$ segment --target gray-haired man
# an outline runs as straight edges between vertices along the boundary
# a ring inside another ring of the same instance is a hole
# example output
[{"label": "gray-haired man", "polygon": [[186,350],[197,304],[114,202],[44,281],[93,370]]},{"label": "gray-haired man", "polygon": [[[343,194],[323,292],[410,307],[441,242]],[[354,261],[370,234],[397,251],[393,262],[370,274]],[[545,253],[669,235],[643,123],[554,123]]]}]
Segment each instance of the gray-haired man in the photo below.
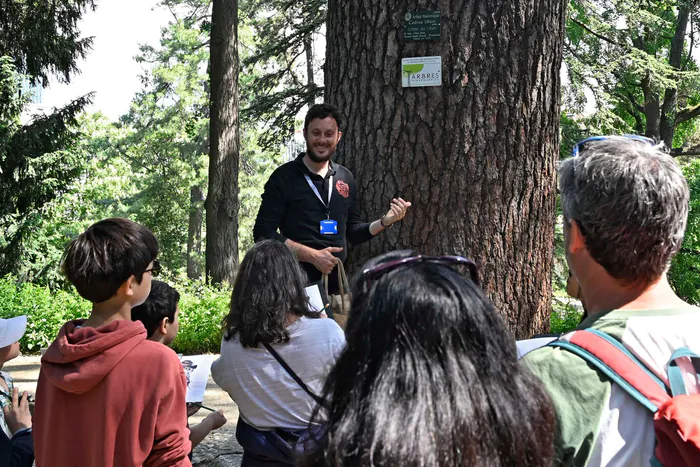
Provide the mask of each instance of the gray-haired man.
[{"label": "gray-haired man", "polygon": [[[666,365],[674,349],[685,346],[700,353],[700,310],[685,303],[671,290],[666,274],[670,262],[681,246],[688,214],[689,198],[688,186],[676,162],[657,147],[638,140],[621,137],[608,137],[579,147],[579,155],[562,162],[559,179],[564,218],[565,249],[567,261],[585,297],[589,317],[578,327],[601,330],[622,343],[659,377],[667,382]],[[528,354],[524,360],[531,370],[541,378],[555,403],[559,423],[557,442],[559,465],[628,466],[648,466],[653,453],[655,440],[651,414],[648,410],[576,355],[560,348],[546,347]]]}]

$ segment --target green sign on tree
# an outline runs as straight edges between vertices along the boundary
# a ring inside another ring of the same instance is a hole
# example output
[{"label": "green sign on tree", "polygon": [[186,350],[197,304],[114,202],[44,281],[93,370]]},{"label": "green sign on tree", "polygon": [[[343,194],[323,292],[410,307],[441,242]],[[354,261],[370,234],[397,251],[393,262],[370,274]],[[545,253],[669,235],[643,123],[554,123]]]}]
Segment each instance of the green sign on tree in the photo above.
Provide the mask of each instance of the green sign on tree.
[{"label": "green sign on tree", "polygon": [[423,11],[407,12],[405,16],[404,37],[405,41],[420,41],[441,40],[441,11],[425,10]]}]

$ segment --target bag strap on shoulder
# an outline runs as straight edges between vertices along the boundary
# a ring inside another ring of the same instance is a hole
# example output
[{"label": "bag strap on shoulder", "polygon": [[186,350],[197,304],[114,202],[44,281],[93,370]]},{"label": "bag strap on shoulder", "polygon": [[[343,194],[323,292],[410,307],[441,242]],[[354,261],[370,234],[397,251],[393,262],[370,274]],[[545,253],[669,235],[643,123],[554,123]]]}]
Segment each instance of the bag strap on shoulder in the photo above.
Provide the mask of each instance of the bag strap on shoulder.
[{"label": "bag strap on shoulder", "polygon": [[291,368],[277,352],[267,343],[262,343],[265,347],[270,353],[280,364],[285,370],[304,391],[316,402],[321,406],[325,406],[323,405],[324,400],[319,396],[309,389],[308,387],[301,379]]},{"label": "bag strap on shoulder", "polygon": [[573,353],[582,358],[617,384],[631,396],[651,411],[655,413],[662,404],[670,398],[664,383],[655,375],[626,348],[618,341],[607,334],[597,330],[587,330],[575,331],[547,345],[562,348]]},{"label": "bag strap on shoulder", "polygon": [[686,347],[683,347],[676,350],[669,359],[667,373],[673,396],[683,395],[688,394],[682,371],[678,364],[677,359],[688,357],[693,365],[696,379],[696,381],[700,381],[700,356]]}]

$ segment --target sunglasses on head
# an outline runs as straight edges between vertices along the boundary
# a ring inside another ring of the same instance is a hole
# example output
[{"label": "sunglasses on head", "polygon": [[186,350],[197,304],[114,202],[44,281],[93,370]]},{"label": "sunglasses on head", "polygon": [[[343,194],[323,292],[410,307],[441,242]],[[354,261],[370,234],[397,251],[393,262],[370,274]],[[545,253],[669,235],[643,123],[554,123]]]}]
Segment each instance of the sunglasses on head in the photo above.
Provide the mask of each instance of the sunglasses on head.
[{"label": "sunglasses on head", "polygon": [[161,266],[158,260],[154,260],[153,262],[153,266],[150,268],[145,270],[144,273],[150,272],[153,277],[157,277],[160,273],[161,269]]},{"label": "sunglasses on head", "polygon": [[478,274],[478,267],[472,260],[459,256],[429,256],[419,255],[385,262],[370,268],[365,269],[361,272],[361,276],[365,279],[370,280],[375,280],[384,274],[402,265],[421,263],[432,263],[446,265],[450,266],[454,265],[458,265],[466,266],[470,274],[470,278],[476,285],[480,285]]},{"label": "sunglasses on head", "polygon": [[[573,146],[572,153],[572,157],[578,157],[582,147],[591,142],[596,141],[600,141],[605,140],[611,138],[611,136],[593,136],[584,139],[580,141]],[[616,135],[614,136],[635,140],[652,146],[656,144],[653,139],[643,136],[631,134],[624,134],[622,135]]]}]

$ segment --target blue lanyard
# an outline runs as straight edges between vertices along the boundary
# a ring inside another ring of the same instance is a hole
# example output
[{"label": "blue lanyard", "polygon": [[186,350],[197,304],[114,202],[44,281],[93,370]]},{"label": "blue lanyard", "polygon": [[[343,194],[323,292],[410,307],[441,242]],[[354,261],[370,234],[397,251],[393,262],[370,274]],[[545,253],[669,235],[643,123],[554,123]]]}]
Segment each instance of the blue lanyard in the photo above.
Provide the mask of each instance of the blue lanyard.
[{"label": "blue lanyard", "polygon": [[330,213],[330,204],[332,193],[333,182],[333,178],[332,174],[329,178],[328,197],[328,203],[324,202],[317,188],[308,175],[304,174],[305,179],[319,200],[327,210],[328,214]]}]

